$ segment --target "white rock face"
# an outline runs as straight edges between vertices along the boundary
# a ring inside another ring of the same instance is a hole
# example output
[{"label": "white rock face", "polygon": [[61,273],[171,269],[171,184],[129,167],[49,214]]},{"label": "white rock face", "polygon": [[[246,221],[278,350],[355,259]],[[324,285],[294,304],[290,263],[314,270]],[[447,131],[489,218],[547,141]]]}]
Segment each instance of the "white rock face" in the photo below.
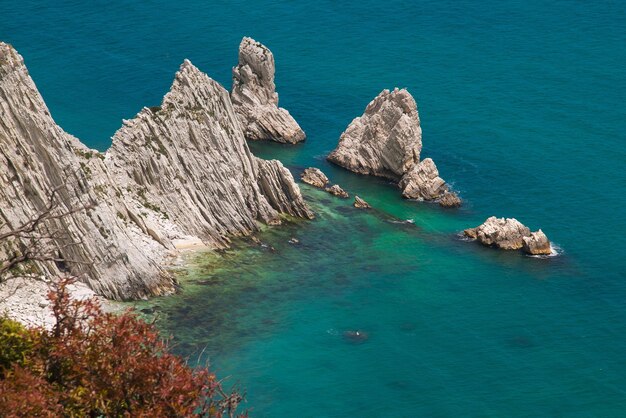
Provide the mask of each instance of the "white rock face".
[{"label": "white rock face", "polygon": [[246,235],[258,229],[256,221],[275,224],[280,223],[279,213],[284,213],[308,218],[312,216],[290,174],[279,161],[264,161],[253,156],[247,146],[227,92],[223,87],[193,66],[189,61],[185,61],[176,75],[173,85],[159,108],[144,108],[134,119],[124,122],[124,126],[114,134],[112,148],[107,152],[106,163],[117,184],[122,185],[122,193],[127,200],[139,202],[145,212],[154,212],[159,222],[151,227],[166,244],[179,234],[197,236],[214,247],[228,246],[228,235]]},{"label": "white rock face", "polygon": [[524,238],[532,236],[529,228],[524,225],[514,218],[497,218],[493,216],[486,220],[483,224],[475,228],[466,229],[464,233],[466,236],[477,240],[482,244],[488,246],[494,246],[501,249],[508,250],[514,250],[521,249],[524,243]]},{"label": "white rock face", "polygon": [[[65,188],[59,190],[59,212],[66,212],[83,202],[100,203],[93,210],[77,212],[64,218],[51,221],[45,228],[62,230],[66,233],[54,241],[53,245],[58,248],[60,257],[72,261],[69,268],[98,293],[114,299],[140,298],[174,291],[174,279],[162,269],[156,260],[167,251],[162,245],[155,245],[149,255],[135,238],[134,232],[124,225],[116,213],[127,212],[140,219],[139,214],[116,196],[117,185],[111,179],[100,154],[87,148],[56,125],[27,71],[21,56],[8,44],[0,43],[0,220],[2,231],[19,226],[31,219],[46,206],[49,191],[65,184]],[[53,263],[37,263],[35,270],[43,275],[52,276],[59,274],[59,268]],[[0,247],[0,258],[8,253],[9,249]],[[79,241],[81,245],[70,245]]]},{"label": "white rock face", "polygon": [[360,174],[379,176],[398,181],[419,162],[422,145],[422,134],[416,102],[407,90],[397,88],[393,91],[384,90],[373,100],[368,104],[362,116],[354,119],[340,137],[338,146],[328,157],[329,161]]},{"label": "white rock face", "polygon": [[[309,218],[313,216],[303,200],[298,187],[288,170],[279,161],[264,161],[253,156],[248,148],[227,91],[188,62],[184,62],[160,108],[144,109],[114,135],[112,148],[104,155],[89,149],[56,125],[27,71],[20,55],[8,44],[0,43],[0,232],[21,225],[43,209],[48,192],[62,184],[66,185],[59,193],[60,211],[68,211],[81,202],[96,204],[95,208],[51,221],[43,227],[67,232],[50,244],[66,262],[67,269],[100,295],[115,299],[136,299],[173,292],[175,285],[174,278],[162,268],[163,260],[174,250],[173,240],[199,238],[212,249],[228,246],[228,236],[248,234],[258,229],[259,223],[280,224],[281,214]],[[32,267],[38,275],[53,276],[61,273],[56,263],[38,262]],[[0,258],[13,250],[0,247]]]},{"label": "white rock face", "polygon": [[[398,182],[401,189],[403,197],[422,200],[438,200],[448,193],[448,187],[439,174],[434,162],[428,158],[420,162],[420,155],[422,147],[422,134],[416,102],[407,90],[395,88],[394,91],[384,90],[367,106],[363,115],[353,120],[341,136],[337,148],[329,154],[328,160],[359,174],[380,176]],[[459,204],[461,200],[455,195]],[[444,203],[451,202],[448,198]]]},{"label": "white rock face", "polygon": [[275,64],[272,52],[265,46],[251,38],[244,37],[240,45],[238,65],[233,68],[233,81],[231,97],[235,109],[241,120],[245,137],[251,140],[270,140],[282,143],[295,143],[303,141],[306,137],[304,132],[287,110],[278,107],[278,95],[275,90]]}]

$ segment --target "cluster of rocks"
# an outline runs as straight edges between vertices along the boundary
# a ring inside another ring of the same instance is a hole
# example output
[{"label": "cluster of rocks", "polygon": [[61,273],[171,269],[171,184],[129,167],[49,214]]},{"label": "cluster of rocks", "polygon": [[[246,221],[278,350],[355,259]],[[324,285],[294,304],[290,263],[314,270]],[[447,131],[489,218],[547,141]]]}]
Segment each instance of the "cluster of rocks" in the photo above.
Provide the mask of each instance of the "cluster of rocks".
[{"label": "cluster of rocks", "polygon": [[359,174],[383,177],[398,183],[403,197],[416,200],[437,201],[443,206],[448,207],[460,206],[461,200],[449,187],[439,174],[436,166],[430,157],[420,162],[422,146],[422,132],[416,102],[407,89],[396,89],[392,91],[384,90],[368,104],[362,116],[355,118],[341,135],[337,148],[328,155],[327,159],[331,162]]},{"label": "cluster of rocks", "polygon": [[336,184],[329,186],[329,180],[327,176],[319,169],[314,167],[310,167],[301,172],[301,177],[302,181],[315,187],[322,189],[335,196],[343,198],[348,198],[349,194],[342,188]]},{"label": "cluster of rocks", "polygon": [[[327,187],[329,183],[329,179],[320,169],[313,167],[308,167],[301,174],[302,181],[317,188],[322,189],[333,195],[343,198],[349,198],[349,194],[337,184]],[[355,196],[353,206],[360,209],[368,209],[372,207],[368,203],[358,196]]]},{"label": "cluster of rocks", "polygon": [[[428,201],[436,201],[443,207],[459,207],[462,203],[460,198],[440,176],[434,161],[430,158],[419,159],[422,148],[422,134],[416,101],[406,89],[396,89],[392,91],[384,90],[368,104],[362,116],[354,119],[342,134],[337,147],[326,158],[331,162],[359,174],[383,177],[397,182],[404,198]],[[541,230],[534,232],[514,219],[498,219],[492,216],[482,226],[465,230],[465,235],[475,239],[485,245],[506,249],[522,249],[529,254],[540,255],[549,255],[552,251],[549,240]]]},{"label": "cluster of rocks", "polygon": [[493,216],[477,227],[464,230],[464,235],[486,246],[491,246],[506,250],[516,250],[523,249],[524,252],[534,255],[550,255],[552,252],[550,242],[541,229],[534,232],[514,218],[497,218]]},{"label": "cluster of rocks", "polygon": [[[274,65],[271,53],[247,37],[241,44],[239,67],[233,72],[237,79],[232,94],[185,59],[160,106],[143,109],[116,132],[110,149],[104,154],[88,148],[76,138],[63,131],[53,120],[20,55],[8,44],[0,43],[0,206],[0,224],[3,232],[34,219],[49,203],[46,198],[55,189],[55,210],[69,215],[52,220],[42,227],[64,232],[49,239],[50,249],[67,262],[38,261],[31,267],[35,274],[52,278],[65,271],[78,277],[99,295],[119,300],[142,298],[173,292],[176,287],[175,279],[164,267],[164,261],[175,249],[177,240],[199,239],[210,248],[223,248],[229,246],[229,236],[247,235],[259,229],[259,222],[274,225],[279,224],[285,214],[303,218],[313,218],[291,173],[277,160],[263,160],[251,154],[243,132],[263,132],[275,140],[296,141],[305,136],[284,110],[278,108],[273,82]],[[12,253],[10,248],[0,246],[0,259]],[[85,203],[89,204],[90,210],[74,210]]]}]

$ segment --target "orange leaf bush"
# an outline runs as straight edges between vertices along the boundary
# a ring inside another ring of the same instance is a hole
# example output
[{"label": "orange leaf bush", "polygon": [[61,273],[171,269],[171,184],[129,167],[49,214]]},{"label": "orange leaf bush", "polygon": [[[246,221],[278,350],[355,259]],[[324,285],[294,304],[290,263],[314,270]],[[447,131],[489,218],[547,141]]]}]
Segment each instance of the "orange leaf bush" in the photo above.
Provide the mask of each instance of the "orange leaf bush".
[{"label": "orange leaf bush", "polygon": [[[67,287],[74,280],[64,277],[49,293],[55,320],[55,326],[50,330],[40,328],[31,330],[19,329],[16,323],[6,318],[0,320],[0,417],[46,416],[169,417],[211,417],[234,416],[243,396],[235,392],[226,393],[213,373],[206,368],[192,368],[182,359],[169,352],[167,341],[161,339],[154,325],[142,321],[131,311],[118,315],[103,312],[96,300],[71,300]],[[5,339],[2,330],[7,330]]]}]

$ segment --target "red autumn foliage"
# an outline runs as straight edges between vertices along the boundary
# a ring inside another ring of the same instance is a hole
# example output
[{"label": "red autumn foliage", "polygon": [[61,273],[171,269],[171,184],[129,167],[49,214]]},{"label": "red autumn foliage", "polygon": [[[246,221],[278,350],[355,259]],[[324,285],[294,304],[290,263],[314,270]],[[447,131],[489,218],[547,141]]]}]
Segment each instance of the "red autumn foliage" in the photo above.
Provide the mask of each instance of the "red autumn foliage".
[{"label": "red autumn foliage", "polygon": [[168,343],[160,338],[154,326],[139,319],[130,311],[120,315],[104,312],[95,300],[80,301],[70,299],[67,287],[72,279],[62,279],[49,294],[56,322],[51,331],[40,329],[23,331],[30,344],[23,361],[14,363],[6,370],[0,370],[0,417],[46,416],[169,417],[212,417],[233,416],[242,398],[237,392],[225,393],[215,376],[206,368],[192,368],[182,359],[169,352]]}]

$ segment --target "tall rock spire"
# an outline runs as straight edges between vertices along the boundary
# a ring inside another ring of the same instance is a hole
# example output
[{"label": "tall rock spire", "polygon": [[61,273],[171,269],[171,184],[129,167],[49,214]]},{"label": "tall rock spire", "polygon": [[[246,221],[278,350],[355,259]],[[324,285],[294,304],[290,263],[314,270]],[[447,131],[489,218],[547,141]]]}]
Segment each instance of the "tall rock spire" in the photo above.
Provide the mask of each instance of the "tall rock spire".
[{"label": "tall rock spire", "polygon": [[275,64],[272,52],[265,46],[251,38],[244,37],[239,47],[239,64],[233,68],[233,81],[231,97],[235,110],[240,117],[243,127],[245,138],[252,140],[270,140],[282,143],[296,143],[305,140],[305,133],[287,110],[278,107],[278,95],[275,90],[274,76],[275,72]]}]

